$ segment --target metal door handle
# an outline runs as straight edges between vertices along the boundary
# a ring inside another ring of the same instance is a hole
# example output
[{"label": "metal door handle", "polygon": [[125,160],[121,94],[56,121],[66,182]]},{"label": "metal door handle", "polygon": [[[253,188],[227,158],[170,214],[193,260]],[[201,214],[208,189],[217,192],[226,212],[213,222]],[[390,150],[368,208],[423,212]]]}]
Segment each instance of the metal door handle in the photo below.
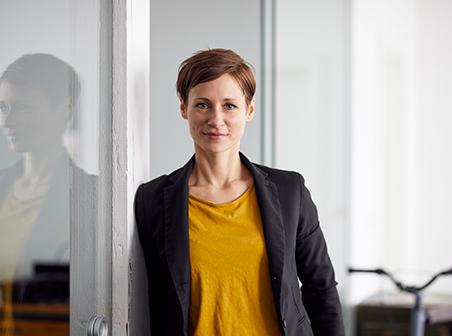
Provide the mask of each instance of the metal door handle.
[{"label": "metal door handle", "polygon": [[109,329],[108,322],[106,318],[101,316],[96,316],[91,318],[88,324],[87,331],[87,336],[108,336],[109,334]]}]

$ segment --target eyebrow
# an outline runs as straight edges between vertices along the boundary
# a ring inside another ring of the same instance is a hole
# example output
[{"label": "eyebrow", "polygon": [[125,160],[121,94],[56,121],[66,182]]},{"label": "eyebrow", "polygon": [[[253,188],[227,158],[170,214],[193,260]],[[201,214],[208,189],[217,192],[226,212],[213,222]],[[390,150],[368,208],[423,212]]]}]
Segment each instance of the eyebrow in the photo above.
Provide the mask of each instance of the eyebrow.
[{"label": "eyebrow", "polygon": [[[210,99],[209,98],[201,97],[196,97],[192,99],[195,100],[199,100],[210,101]],[[239,102],[240,101],[239,99],[231,98],[225,98],[224,101],[235,101]]]}]

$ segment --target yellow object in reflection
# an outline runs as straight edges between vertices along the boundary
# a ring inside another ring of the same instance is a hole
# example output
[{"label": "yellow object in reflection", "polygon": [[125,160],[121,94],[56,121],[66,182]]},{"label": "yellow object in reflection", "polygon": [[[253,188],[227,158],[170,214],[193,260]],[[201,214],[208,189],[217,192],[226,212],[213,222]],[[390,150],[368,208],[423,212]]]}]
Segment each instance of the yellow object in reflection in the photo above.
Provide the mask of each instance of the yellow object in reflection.
[{"label": "yellow object in reflection", "polygon": [[4,307],[3,311],[4,315],[2,320],[0,322],[0,335],[11,336],[14,334],[14,322],[12,304],[12,283],[8,281],[2,288],[3,299],[2,306]]},{"label": "yellow object in reflection", "polygon": [[12,187],[0,198],[0,232],[3,232],[0,236],[0,244],[1,248],[0,259],[0,282],[12,280],[16,269],[21,260],[28,240],[32,231],[35,222],[45,198],[41,197],[26,201],[16,200],[12,193]]}]

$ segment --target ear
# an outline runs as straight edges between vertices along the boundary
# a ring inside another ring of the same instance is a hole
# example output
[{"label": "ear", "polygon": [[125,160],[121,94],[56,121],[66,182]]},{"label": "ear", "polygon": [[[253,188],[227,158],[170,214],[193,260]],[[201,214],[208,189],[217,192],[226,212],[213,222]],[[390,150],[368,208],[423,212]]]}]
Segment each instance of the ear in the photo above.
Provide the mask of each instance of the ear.
[{"label": "ear", "polygon": [[182,98],[180,98],[180,107],[181,115],[184,119],[188,119],[187,114],[187,108]]},{"label": "ear", "polygon": [[66,98],[57,105],[55,109],[56,113],[56,117],[60,119],[63,123],[65,123],[70,119],[72,115],[73,105],[72,99],[68,98]]},{"label": "ear", "polygon": [[253,118],[254,117],[255,105],[255,98],[253,97],[249,104],[247,113],[246,122],[250,122]]}]

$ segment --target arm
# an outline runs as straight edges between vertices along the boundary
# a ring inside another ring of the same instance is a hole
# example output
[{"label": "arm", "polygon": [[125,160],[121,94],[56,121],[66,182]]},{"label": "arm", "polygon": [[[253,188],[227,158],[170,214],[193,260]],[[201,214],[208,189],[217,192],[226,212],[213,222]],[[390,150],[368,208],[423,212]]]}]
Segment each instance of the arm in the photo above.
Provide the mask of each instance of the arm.
[{"label": "arm", "polygon": [[135,198],[135,215],[138,232],[145,259],[148,279],[148,289],[150,316],[150,328],[153,335],[166,335],[167,317],[167,305],[166,274],[165,267],[159,256],[156,242],[153,238],[150,228],[152,221],[147,215],[146,207],[152,207],[144,192],[144,186],[142,185],[137,190]]},{"label": "arm", "polygon": [[337,291],[334,271],[328,253],[324,237],[319,224],[317,210],[312,200],[309,192],[305,186],[303,178],[299,174],[301,192],[299,222],[297,231],[296,252],[296,257],[298,277],[302,283],[302,299],[308,315],[311,322],[311,326],[315,335],[345,335],[341,307]]}]

